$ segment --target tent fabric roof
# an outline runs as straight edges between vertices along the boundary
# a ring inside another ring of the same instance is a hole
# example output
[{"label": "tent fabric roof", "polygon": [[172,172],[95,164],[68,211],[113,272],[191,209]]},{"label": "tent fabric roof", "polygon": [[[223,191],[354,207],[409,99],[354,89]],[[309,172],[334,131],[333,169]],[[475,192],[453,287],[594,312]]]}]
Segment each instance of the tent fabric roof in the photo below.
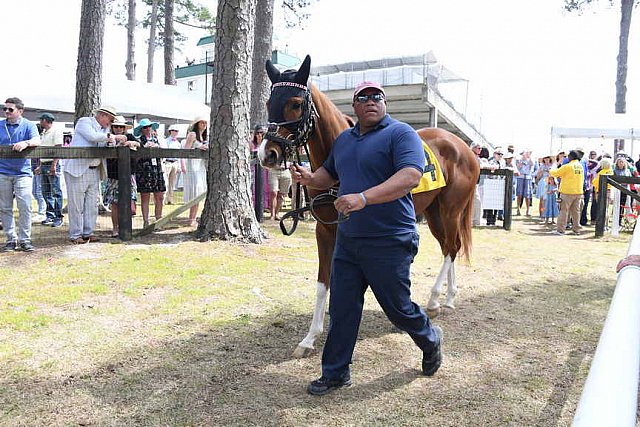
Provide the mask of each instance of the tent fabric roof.
[{"label": "tent fabric roof", "polygon": [[[137,115],[191,121],[194,117],[210,115],[210,108],[205,104],[190,98],[180,87],[167,85],[127,80],[123,78],[103,76],[101,104],[113,106],[120,115],[131,116]],[[56,112],[75,113],[75,75],[69,75],[57,73],[48,66],[20,78],[4,76],[0,70],[0,91],[5,97],[16,96],[23,100],[26,109],[33,109]]]},{"label": "tent fabric roof", "polygon": [[460,81],[465,80],[439,63],[433,51],[429,51],[428,53],[421,55],[385,58],[365,61],[351,62],[332,65],[324,65],[312,67],[311,71],[311,75],[317,76],[334,74],[344,72],[363,71],[375,69],[381,69],[405,66],[423,65],[431,67],[438,68],[439,82]]}]

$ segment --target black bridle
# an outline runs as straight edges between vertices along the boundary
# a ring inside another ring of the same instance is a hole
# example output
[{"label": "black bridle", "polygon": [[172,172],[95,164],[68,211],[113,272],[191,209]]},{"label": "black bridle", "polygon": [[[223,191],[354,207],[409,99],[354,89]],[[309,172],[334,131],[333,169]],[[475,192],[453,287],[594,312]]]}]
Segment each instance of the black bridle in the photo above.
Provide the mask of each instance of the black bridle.
[{"label": "black bridle", "polygon": [[[319,117],[315,106],[313,102],[310,89],[306,86],[295,82],[284,81],[273,84],[271,90],[272,98],[275,91],[279,88],[292,88],[299,89],[304,91],[304,101],[302,105],[302,113],[299,119],[288,121],[269,123],[265,138],[279,145],[282,152],[282,158],[281,162],[286,165],[287,160],[293,159],[294,155],[296,156],[296,162],[300,162],[299,148],[303,147],[308,158],[309,157],[308,140],[315,130],[316,123],[315,119]],[[288,130],[290,134],[284,137],[279,134],[281,126]]]},{"label": "black bridle", "polygon": [[[312,98],[310,87],[294,82],[284,81],[275,83],[271,86],[271,97],[278,88],[294,88],[304,91],[301,117],[295,120],[269,123],[265,139],[279,145],[282,153],[281,164],[285,167],[288,160],[293,160],[293,163],[301,164],[300,150],[301,146],[309,160],[308,140],[315,130],[316,120],[319,116]],[[337,198],[337,189],[331,189],[327,192],[310,199],[306,186],[302,186],[305,198],[305,206],[301,206],[301,197],[296,197],[296,207],[282,217],[279,224],[283,235],[291,235],[296,230],[298,222],[304,212],[309,211],[317,221],[327,225],[340,223],[348,220],[348,215],[343,215],[339,213],[337,221],[323,221],[315,212],[315,208],[320,206],[333,205],[333,201]],[[279,131],[282,126],[290,132],[286,137],[280,136]],[[284,222],[290,218],[294,221],[290,230],[286,229]]]}]

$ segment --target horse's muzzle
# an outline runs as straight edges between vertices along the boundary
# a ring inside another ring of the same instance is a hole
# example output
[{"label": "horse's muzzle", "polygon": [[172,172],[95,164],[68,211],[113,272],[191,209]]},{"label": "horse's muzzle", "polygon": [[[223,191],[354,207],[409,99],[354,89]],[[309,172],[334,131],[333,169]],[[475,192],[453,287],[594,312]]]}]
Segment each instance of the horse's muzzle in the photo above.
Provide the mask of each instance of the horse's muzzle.
[{"label": "horse's muzzle", "polygon": [[262,167],[269,168],[275,168],[279,166],[282,162],[282,154],[279,145],[269,141],[264,140],[258,150],[258,157],[260,161]]}]

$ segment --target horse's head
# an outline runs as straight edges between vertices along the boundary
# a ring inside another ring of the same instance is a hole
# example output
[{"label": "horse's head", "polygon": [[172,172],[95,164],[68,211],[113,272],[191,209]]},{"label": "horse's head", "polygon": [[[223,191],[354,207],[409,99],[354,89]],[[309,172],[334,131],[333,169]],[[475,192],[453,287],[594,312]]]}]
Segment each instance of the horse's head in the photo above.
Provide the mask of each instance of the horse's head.
[{"label": "horse's head", "polygon": [[305,145],[309,136],[313,132],[315,109],[311,97],[311,92],[307,84],[309,76],[311,59],[308,54],[299,69],[281,72],[274,66],[270,60],[266,60],[266,70],[272,84],[270,97],[267,103],[268,112],[269,128],[258,150],[258,156],[262,165],[268,168],[272,168],[282,164],[289,158],[291,158],[297,149]]}]

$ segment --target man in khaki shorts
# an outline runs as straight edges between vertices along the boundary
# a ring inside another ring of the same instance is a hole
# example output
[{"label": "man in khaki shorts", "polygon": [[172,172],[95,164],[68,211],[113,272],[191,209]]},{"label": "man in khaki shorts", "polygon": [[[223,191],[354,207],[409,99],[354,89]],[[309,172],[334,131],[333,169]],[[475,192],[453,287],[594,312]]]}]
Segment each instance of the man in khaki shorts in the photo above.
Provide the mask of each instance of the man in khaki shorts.
[{"label": "man in khaki shorts", "polygon": [[281,169],[269,169],[268,177],[270,203],[271,220],[279,220],[278,214],[281,208],[285,196],[288,192],[292,182],[290,171],[286,167]]}]

